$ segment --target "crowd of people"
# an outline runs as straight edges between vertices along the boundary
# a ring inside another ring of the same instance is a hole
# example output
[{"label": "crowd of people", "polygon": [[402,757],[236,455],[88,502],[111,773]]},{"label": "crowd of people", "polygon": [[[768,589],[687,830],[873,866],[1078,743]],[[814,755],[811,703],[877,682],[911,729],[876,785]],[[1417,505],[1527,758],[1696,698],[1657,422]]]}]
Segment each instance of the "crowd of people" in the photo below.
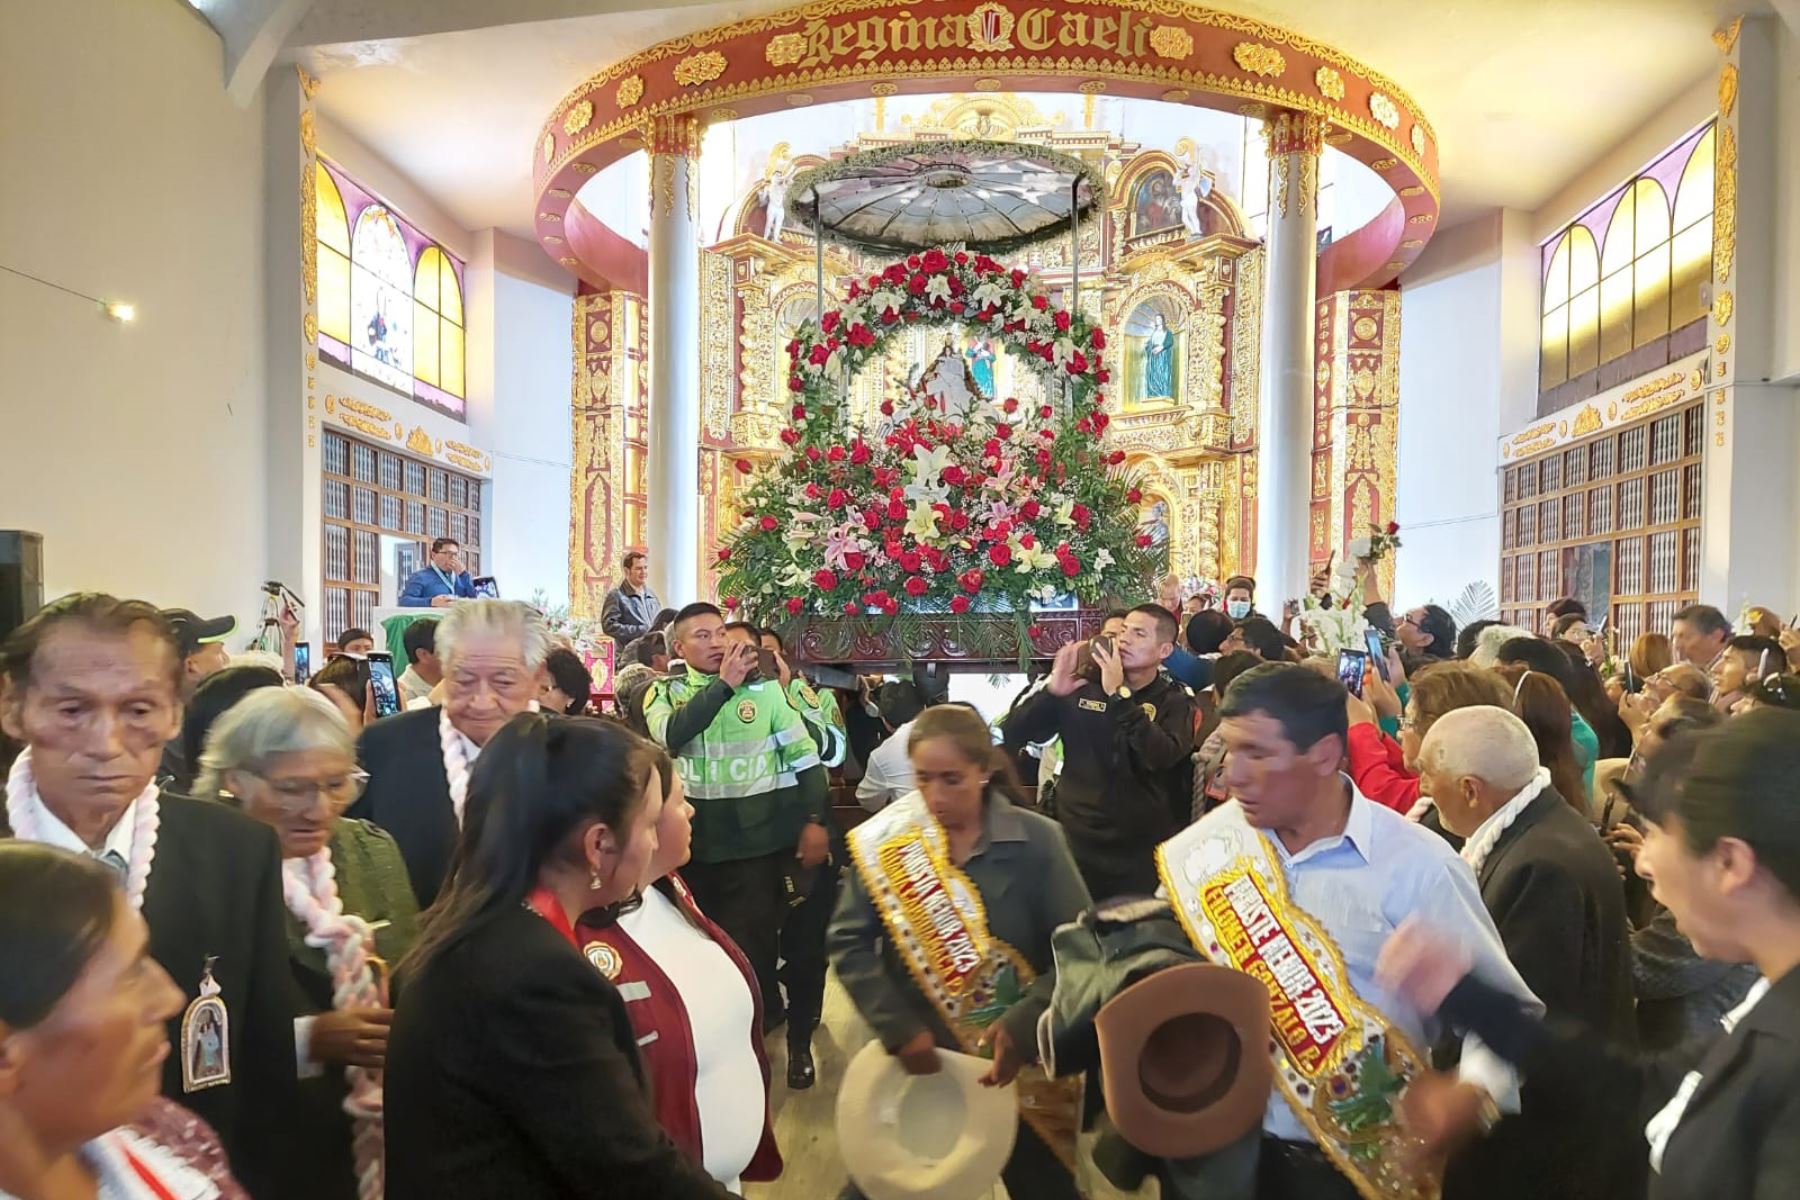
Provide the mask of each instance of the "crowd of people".
[{"label": "crowd of people", "polygon": [[[345,630],[324,669],[296,685],[291,662],[229,655],[234,623],[91,592],[56,599],[7,636],[0,657],[8,770],[0,858],[0,1198],[726,1197],[785,1169],[771,1118],[772,1076],[801,1091],[818,1082],[812,1045],[833,971],[900,1080],[950,1078],[1019,1098],[994,1165],[1014,1198],[1083,1195],[1074,1131],[1090,1130],[1094,1167],[1127,1189],[1152,1174],[1170,1199],[1800,1196],[1800,766],[1800,635],[1760,608],[1734,624],[1702,604],[1621,648],[1575,599],[1551,604],[1537,630],[1388,605],[1362,580],[1380,654],[1339,653],[1296,617],[1260,614],[1252,578],[1233,577],[1216,602],[1166,586],[1065,647],[993,723],[930,680],[805,670],[779,636],[700,601],[664,609],[634,552],[602,613],[616,649],[611,693],[525,603],[473,597],[451,542],[409,584],[415,606],[443,609],[403,630],[402,713],[377,717],[366,630]],[[1166,988],[1134,1042],[1107,1007],[1172,967],[1197,964],[1261,979],[1253,1019],[1230,982]],[[956,1194],[929,1172],[900,1173],[874,1134],[845,1142],[846,1196]],[[1207,1018],[1245,1023],[1227,1052]]]}]

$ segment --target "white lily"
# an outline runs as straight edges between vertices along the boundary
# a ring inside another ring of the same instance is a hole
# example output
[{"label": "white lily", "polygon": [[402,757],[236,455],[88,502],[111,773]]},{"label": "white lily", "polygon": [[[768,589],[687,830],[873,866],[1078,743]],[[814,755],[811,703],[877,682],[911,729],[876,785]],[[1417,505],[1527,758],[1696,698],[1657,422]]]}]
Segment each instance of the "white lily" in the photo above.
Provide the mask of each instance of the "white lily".
[{"label": "white lily", "polygon": [[1055,364],[1059,367],[1065,366],[1073,357],[1077,350],[1074,341],[1067,337],[1062,337],[1055,340],[1053,352]]},{"label": "white lily", "polygon": [[1029,548],[1012,541],[1016,573],[1029,574],[1042,569],[1055,567],[1059,564],[1056,555],[1040,542]]},{"label": "white lily", "polygon": [[1109,550],[1102,548],[1096,554],[1092,563],[1097,570],[1103,570],[1112,565],[1115,561]]},{"label": "white lily", "polygon": [[923,501],[916,503],[910,514],[904,531],[921,542],[935,541],[937,534],[937,523],[941,515],[927,503]]},{"label": "white lily", "polygon": [[972,300],[977,311],[992,305],[998,307],[1008,296],[1009,288],[991,279],[977,287],[972,294]]},{"label": "white lily", "polygon": [[929,277],[927,283],[924,295],[929,300],[940,300],[946,302],[951,298],[951,290],[948,276],[939,274]]},{"label": "white lily", "polygon": [[808,586],[811,581],[811,574],[795,562],[788,565],[784,570],[780,578],[780,582],[784,588],[792,588]]},{"label": "white lily", "polygon": [[[1074,500],[1066,497],[1057,503],[1053,515],[1054,522],[1059,526],[1066,527],[1073,527],[1076,523],[1073,517]],[[1102,554],[1106,553],[1103,549]]]},{"label": "white lily", "polygon": [[922,446],[915,446],[913,452],[913,462],[908,465],[915,478],[921,481],[936,481],[951,461],[952,451],[948,446],[939,446],[929,449]]}]

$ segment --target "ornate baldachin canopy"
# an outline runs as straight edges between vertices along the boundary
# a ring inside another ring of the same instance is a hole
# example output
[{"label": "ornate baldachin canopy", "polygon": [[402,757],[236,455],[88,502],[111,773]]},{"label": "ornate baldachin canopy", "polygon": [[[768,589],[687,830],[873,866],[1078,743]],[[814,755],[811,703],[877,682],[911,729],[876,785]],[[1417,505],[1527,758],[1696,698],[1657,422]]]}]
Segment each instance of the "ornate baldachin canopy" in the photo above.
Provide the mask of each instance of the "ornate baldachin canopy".
[{"label": "ornate baldachin canopy", "polygon": [[789,204],[804,224],[832,240],[877,252],[907,254],[937,245],[962,244],[987,253],[1000,254],[1067,233],[1072,221],[1096,209],[1104,190],[1095,172],[1082,160],[1039,146],[977,140],[916,142],[866,151],[815,167],[798,175],[789,186]]}]

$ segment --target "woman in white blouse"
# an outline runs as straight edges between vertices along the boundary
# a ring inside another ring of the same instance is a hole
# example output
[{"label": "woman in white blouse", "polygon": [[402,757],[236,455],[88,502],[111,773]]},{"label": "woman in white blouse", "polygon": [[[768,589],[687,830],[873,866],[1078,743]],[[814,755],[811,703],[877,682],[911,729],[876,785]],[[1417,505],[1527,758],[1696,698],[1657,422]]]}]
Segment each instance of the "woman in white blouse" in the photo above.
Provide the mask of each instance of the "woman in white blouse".
[{"label": "woman in white blouse", "polygon": [[[768,1103],[769,1069],[763,1049],[760,992],[750,965],[729,936],[704,915],[675,871],[690,859],[692,810],[672,762],[659,751],[657,765],[665,799],[657,830],[658,844],[641,898],[617,911],[591,910],[576,926],[577,940],[591,963],[615,985],[627,1006],[656,1101],[657,1117],[672,1139],[731,1191],[739,1190],[740,1181],[766,1181],[778,1177],[783,1166],[772,1133]],[[744,1100],[758,1094],[764,1099],[760,1106]]]}]

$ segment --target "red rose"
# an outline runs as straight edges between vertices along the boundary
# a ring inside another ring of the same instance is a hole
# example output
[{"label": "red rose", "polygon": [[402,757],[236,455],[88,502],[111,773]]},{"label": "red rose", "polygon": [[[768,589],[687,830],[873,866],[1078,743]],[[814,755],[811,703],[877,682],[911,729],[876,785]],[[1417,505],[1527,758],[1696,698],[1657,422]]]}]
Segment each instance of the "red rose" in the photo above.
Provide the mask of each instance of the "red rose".
[{"label": "red rose", "polygon": [[857,571],[862,569],[866,561],[866,555],[860,551],[847,551],[844,556],[845,567],[852,571]]},{"label": "red rose", "polygon": [[1141,548],[1148,547],[1151,543],[1151,536],[1147,533],[1140,533],[1135,536],[1135,542],[1137,546]]},{"label": "red rose", "polygon": [[735,596],[725,596],[722,600],[723,607],[728,611],[736,611],[740,604],[739,598]]},{"label": "red rose", "polygon": [[841,445],[833,445],[829,450],[827,454],[828,461],[833,462],[841,462],[846,458],[847,453]]},{"label": "red rose", "polygon": [[858,297],[862,294],[862,287],[860,283],[856,281],[851,281],[847,294],[850,299],[854,299]]},{"label": "red rose", "polygon": [[1054,411],[1051,405],[1046,404],[1039,406],[1038,415],[1041,419],[1049,420],[1053,415]]},{"label": "red rose", "polygon": [[922,567],[922,556],[917,550],[908,550],[902,552],[897,556],[897,560],[902,569],[910,574],[917,574]]},{"label": "red rose", "polygon": [[1017,398],[1007,398],[1002,404],[1002,409],[1007,415],[1015,412],[1019,405]]},{"label": "red rose", "polygon": [[721,547],[718,551],[718,561],[722,563],[728,561],[731,556],[731,549],[728,547]]},{"label": "red rose", "polygon": [[1020,512],[1027,520],[1034,520],[1041,514],[1041,505],[1036,499],[1026,501],[1021,507]]},{"label": "red rose", "polygon": [[923,271],[934,274],[944,271],[949,265],[948,257],[939,249],[933,248],[928,250],[920,257],[918,265]]},{"label": "red rose", "polygon": [[905,520],[907,513],[904,502],[896,499],[888,501],[887,514],[889,519],[896,522]]},{"label": "red rose", "polygon": [[966,613],[970,607],[970,601],[968,597],[963,595],[957,595],[952,597],[949,604],[950,610],[954,613],[959,614]]},{"label": "red rose", "polygon": [[907,578],[903,586],[906,592],[910,595],[916,597],[923,596],[929,589],[929,583],[922,576],[914,575]]},{"label": "red rose", "polygon": [[1095,371],[1094,378],[1096,383],[1104,385],[1110,381],[1110,371],[1103,369]]},{"label": "red rose", "polygon": [[1048,471],[1052,458],[1050,451],[1046,446],[1036,451],[1035,460],[1040,471]]},{"label": "red rose", "polygon": [[734,460],[734,467],[739,473],[748,474],[753,470],[752,464],[747,460],[742,458]]},{"label": "red rose", "polygon": [[1035,641],[1043,636],[1043,628],[1039,625],[1034,623],[1028,626],[1027,633],[1028,637]]},{"label": "red rose", "polygon": [[969,518],[963,511],[954,511],[950,517],[950,526],[952,530],[959,531],[965,530],[969,524]]},{"label": "red rose", "polygon": [[965,304],[960,300],[952,300],[948,306],[950,312],[960,315],[964,313],[966,308]]},{"label": "red rose", "polygon": [[892,402],[888,400],[883,400],[879,407],[881,413],[886,416],[894,416],[895,408]]},{"label": "red rose", "polygon": [[820,322],[820,328],[824,333],[829,334],[836,328],[841,319],[841,313],[836,310],[828,310],[821,315]]},{"label": "red rose", "polygon": [[907,282],[908,291],[914,296],[923,295],[929,283],[927,276],[922,273],[914,273]]},{"label": "red rose", "polygon": [[1096,411],[1092,414],[1092,419],[1093,427],[1096,433],[1104,432],[1110,421],[1109,415],[1101,411]]},{"label": "red rose", "polygon": [[1019,268],[1014,268],[1011,272],[1010,277],[1012,283],[1015,288],[1022,287],[1026,280],[1028,273],[1024,270]]},{"label": "red rose", "polygon": [[1128,503],[1133,504],[1139,504],[1142,499],[1142,493],[1140,489],[1136,487],[1131,487],[1127,492],[1125,497]]},{"label": "red rose", "polygon": [[863,323],[857,323],[851,327],[847,335],[847,341],[852,347],[865,348],[873,346],[875,338],[872,332]]},{"label": "red rose", "polygon": [[813,582],[820,590],[829,592],[836,589],[839,582],[837,575],[829,569],[821,569],[813,574]]},{"label": "red rose", "polygon": [[1075,578],[1080,572],[1081,566],[1079,559],[1072,555],[1064,555],[1058,559],[1065,577]]},{"label": "red rose", "polygon": [[990,547],[988,556],[990,561],[995,567],[1003,568],[1009,565],[1012,559],[1012,554],[1009,546],[1003,542],[999,542]]},{"label": "red rose", "polygon": [[959,266],[966,265],[970,262],[967,252],[959,251],[954,254],[954,260]]},{"label": "red rose", "polygon": [[835,510],[841,509],[847,505],[849,499],[848,494],[844,489],[833,487],[827,496],[827,504],[830,509]]},{"label": "red rose", "polygon": [[901,263],[892,263],[883,270],[883,277],[887,282],[895,284],[904,283],[906,276],[906,265]]},{"label": "red rose", "polygon": [[851,463],[859,465],[867,463],[872,455],[867,445],[859,439],[851,446],[850,459]]},{"label": "red rose", "polygon": [[790,615],[798,615],[802,610],[804,606],[803,598],[796,596],[788,598],[786,602],[786,609]]},{"label": "red rose", "polygon": [[791,427],[786,427],[779,431],[778,437],[785,444],[789,446],[795,445],[800,441],[800,436],[799,432]]},{"label": "red rose", "polygon": [[1012,428],[1009,424],[1001,423],[996,425],[995,430],[996,437],[1002,439],[1010,439],[1012,432]]},{"label": "red rose", "polygon": [[892,325],[899,319],[898,314],[891,307],[883,311],[880,318],[884,325]]},{"label": "red rose", "polygon": [[1071,517],[1075,522],[1078,529],[1083,531],[1087,530],[1091,521],[1091,512],[1083,505],[1078,503],[1073,506],[1071,512]]},{"label": "red rose", "polygon": [[772,532],[779,527],[779,522],[773,515],[766,515],[761,518],[759,523],[762,530],[766,532]]},{"label": "red rose", "polygon": [[965,592],[972,594],[978,593],[985,582],[983,572],[978,569],[972,568],[963,572],[958,578],[959,584]]},{"label": "red rose", "polygon": [[1077,349],[1065,366],[1069,374],[1076,375],[1086,372],[1089,366],[1088,361],[1083,353]]},{"label": "red rose", "polygon": [[1054,430],[1046,428],[1039,431],[1039,436],[1048,441],[1055,441],[1056,434]]},{"label": "red rose", "polygon": [[1036,545],[1036,539],[1033,533],[1028,531],[1021,534],[1019,539],[1022,547],[1029,549],[1034,549]]},{"label": "red rose", "polygon": [[803,404],[794,404],[790,410],[792,419],[798,422],[802,422],[806,420],[807,411]]},{"label": "red rose", "polygon": [[810,462],[818,462],[822,456],[821,451],[815,446],[808,446],[805,451],[805,455]]},{"label": "red rose", "polygon": [[1065,310],[1059,310],[1053,317],[1054,324],[1059,331],[1066,332],[1070,329],[1071,323],[1071,315]]},{"label": "red rose", "polygon": [[855,601],[847,601],[842,606],[841,611],[846,615],[852,616],[857,615],[862,611],[861,607]]},{"label": "red rose", "polygon": [[808,356],[808,360],[812,365],[821,366],[826,362],[831,352],[822,342],[813,346]]},{"label": "red rose", "polygon": [[788,383],[790,391],[798,393],[804,391],[805,385],[802,379],[798,376],[790,376]]},{"label": "red rose", "polygon": [[1126,456],[1124,450],[1115,450],[1108,456],[1106,461],[1111,465],[1118,465],[1124,462]]},{"label": "red rose", "polygon": [[1385,532],[1388,536],[1392,536],[1398,534],[1400,527],[1399,523],[1394,521],[1389,521],[1385,527]]},{"label": "red rose", "polygon": [[909,256],[906,260],[906,264],[909,268],[918,269],[921,265],[921,260],[919,256],[915,254]]},{"label": "red rose", "polygon": [[818,483],[809,481],[805,486],[803,491],[807,498],[814,500],[820,498],[822,491]]},{"label": "red rose", "polygon": [[1048,298],[1042,294],[1031,296],[1030,302],[1033,308],[1039,311],[1045,311],[1048,306]]},{"label": "red rose", "polygon": [[953,464],[946,467],[941,473],[941,478],[944,483],[950,486],[960,486],[966,482],[966,474],[960,466]]}]

